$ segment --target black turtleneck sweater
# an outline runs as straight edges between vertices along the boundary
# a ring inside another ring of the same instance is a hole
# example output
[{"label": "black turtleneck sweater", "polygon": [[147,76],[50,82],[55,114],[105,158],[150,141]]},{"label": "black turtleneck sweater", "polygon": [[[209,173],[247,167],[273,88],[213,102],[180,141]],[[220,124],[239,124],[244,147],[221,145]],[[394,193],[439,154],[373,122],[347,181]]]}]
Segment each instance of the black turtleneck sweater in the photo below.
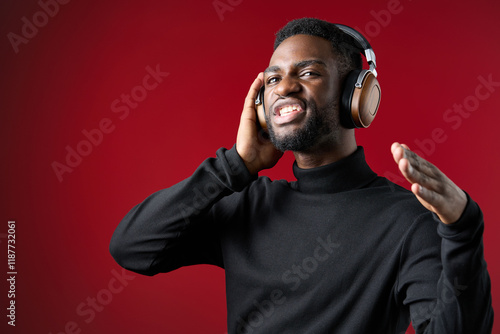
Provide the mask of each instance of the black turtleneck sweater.
[{"label": "black turtleneck sweater", "polygon": [[220,149],[216,157],[205,160],[191,177],[171,187],[155,193],[133,208],[118,226],[111,240],[110,250],[117,262],[127,269],[147,275],[171,271],[182,266],[197,264],[212,264],[225,268],[228,323],[229,333],[404,333],[411,319],[417,333],[487,333],[491,331],[493,316],[491,305],[490,282],[483,256],[482,236],[483,220],[479,206],[469,198],[466,209],[459,221],[452,225],[443,224],[420,204],[412,193],[375,174],[366,163],[361,146],[352,156],[329,165],[305,170],[293,165],[296,182],[272,181],[266,177],[252,177],[233,146],[232,150]]}]

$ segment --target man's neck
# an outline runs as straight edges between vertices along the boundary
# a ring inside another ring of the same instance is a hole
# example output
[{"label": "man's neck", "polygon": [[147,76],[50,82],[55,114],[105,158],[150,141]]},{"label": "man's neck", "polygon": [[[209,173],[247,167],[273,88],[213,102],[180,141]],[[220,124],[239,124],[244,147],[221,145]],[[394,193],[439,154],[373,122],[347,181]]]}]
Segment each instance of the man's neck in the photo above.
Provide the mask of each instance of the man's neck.
[{"label": "man's neck", "polygon": [[356,151],[357,145],[355,140],[347,140],[341,144],[333,146],[331,145],[319,145],[313,149],[307,151],[299,152],[293,152],[298,166],[299,168],[306,169],[318,167],[332,163],[340,160],[350,155]]}]

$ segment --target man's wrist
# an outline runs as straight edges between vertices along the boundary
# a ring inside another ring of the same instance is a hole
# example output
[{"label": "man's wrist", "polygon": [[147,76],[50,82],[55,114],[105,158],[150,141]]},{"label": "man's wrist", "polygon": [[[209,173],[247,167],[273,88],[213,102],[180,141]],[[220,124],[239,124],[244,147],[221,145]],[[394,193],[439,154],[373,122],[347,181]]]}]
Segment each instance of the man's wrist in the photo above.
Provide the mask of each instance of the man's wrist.
[{"label": "man's wrist", "polygon": [[243,189],[247,185],[251,182],[255,180],[258,172],[256,174],[252,174],[246,163],[240,155],[237,149],[235,144],[232,148],[225,153],[228,162],[231,168],[231,174],[237,178],[231,178],[230,183],[236,183],[238,186],[233,190],[238,191]]}]

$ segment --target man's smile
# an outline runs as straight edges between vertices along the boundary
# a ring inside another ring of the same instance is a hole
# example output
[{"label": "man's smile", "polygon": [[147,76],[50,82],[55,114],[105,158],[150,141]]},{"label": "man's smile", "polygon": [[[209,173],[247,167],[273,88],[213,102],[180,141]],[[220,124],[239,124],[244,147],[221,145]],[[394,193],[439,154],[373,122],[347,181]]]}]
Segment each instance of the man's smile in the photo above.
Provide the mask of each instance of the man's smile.
[{"label": "man's smile", "polygon": [[272,110],[274,110],[273,115],[273,119],[276,124],[285,124],[293,121],[303,114],[304,114],[305,108],[304,104],[300,101],[293,99],[294,100],[286,99],[288,100],[278,101]]}]

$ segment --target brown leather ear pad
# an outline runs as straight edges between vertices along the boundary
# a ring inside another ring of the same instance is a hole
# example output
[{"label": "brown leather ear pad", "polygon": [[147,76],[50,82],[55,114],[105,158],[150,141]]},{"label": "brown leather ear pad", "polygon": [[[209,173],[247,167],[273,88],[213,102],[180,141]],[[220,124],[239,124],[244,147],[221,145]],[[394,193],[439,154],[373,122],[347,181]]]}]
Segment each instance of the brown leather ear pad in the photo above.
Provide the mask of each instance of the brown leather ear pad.
[{"label": "brown leather ear pad", "polygon": [[359,70],[352,70],[347,76],[344,81],[342,89],[341,101],[340,114],[340,120],[342,125],[347,128],[357,128],[352,118],[351,107],[352,98],[354,91],[355,86],[358,76],[361,71]]},{"label": "brown leather ear pad", "polygon": [[375,76],[372,72],[368,72],[363,81],[361,88],[355,88],[353,94],[351,105],[351,112],[353,121],[356,127],[365,128],[369,126],[375,117],[380,103],[381,95],[381,91],[380,86]]},{"label": "brown leather ear pad", "polygon": [[263,130],[267,131],[267,124],[266,122],[264,112],[265,114],[263,103],[256,105],[256,111],[258,119],[258,122]]},{"label": "brown leather ear pad", "polygon": [[256,112],[259,124],[262,129],[267,132],[267,124],[265,118],[264,97],[264,92],[265,86],[262,86],[260,89],[256,98],[255,105]]}]

